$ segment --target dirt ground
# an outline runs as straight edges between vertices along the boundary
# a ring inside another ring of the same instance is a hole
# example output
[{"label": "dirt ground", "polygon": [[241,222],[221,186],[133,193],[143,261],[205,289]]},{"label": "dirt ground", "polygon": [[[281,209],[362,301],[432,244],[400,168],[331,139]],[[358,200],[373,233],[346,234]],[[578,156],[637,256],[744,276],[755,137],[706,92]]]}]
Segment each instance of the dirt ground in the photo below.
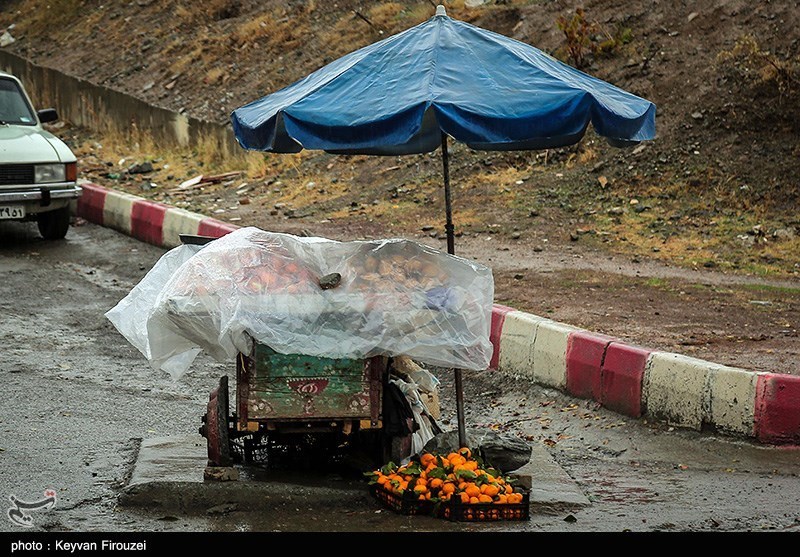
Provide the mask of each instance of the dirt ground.
[{"label": "dirt ground", "polygon": [[[772,280],[705,269],[691,270],[644,258],[609,254],[603,250],[556,238],[547,238],[530,233],[533,239],[507,240],[484,234],[456,237],[456,254],[488,266],[494,271],[496,303],[608,335],[649,348],[678,353],[750,370],[800,375],[800,279]],[[393,230],[378,223],[339,222],[334,225],[302,219],[277,218],[257,209],[241,213],[240,225],[296,234],[321,236],[339,240],[368,239],[403,236],[445,251],[444,239],[430,237],[429,233]]]}]

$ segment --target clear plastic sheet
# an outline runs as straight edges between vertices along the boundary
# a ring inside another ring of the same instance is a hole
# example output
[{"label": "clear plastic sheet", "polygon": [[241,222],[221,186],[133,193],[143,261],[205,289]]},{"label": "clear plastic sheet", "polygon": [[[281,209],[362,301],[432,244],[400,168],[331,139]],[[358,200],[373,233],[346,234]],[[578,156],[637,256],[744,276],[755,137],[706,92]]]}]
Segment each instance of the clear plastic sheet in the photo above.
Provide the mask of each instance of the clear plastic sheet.
[{"label": "clear plastic sheet", "polygon": [[[494,285],[490,268],[408,240],[397,239],[374,241],[339,242],[320,238],[297,237],[248,227],[239,229],[200,248],[184,245],[168,252],[129,295],[105,315],[154,366],[178,377],[185,372],[201,348],[219,361],[232,361],[238,352],[250,353],[255,340],[278,352],[337,358],[365,358],[377,355],[407,356],[429,365],[477,370],[487,368],[493,351],[489,336]],[[337,286],[323,290],[318,279],[336,272],[342,276]],[[187,258],[188,248],[197,252]]]}]

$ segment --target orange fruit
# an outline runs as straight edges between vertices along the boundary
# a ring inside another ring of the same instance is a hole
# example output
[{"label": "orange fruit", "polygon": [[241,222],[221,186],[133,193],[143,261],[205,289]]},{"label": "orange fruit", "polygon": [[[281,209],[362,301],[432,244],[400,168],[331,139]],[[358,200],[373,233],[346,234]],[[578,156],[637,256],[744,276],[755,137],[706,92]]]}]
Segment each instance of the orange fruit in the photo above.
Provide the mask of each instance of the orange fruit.
[{"label": "orange fruit", "polygon": [[436,462],[436,458],[433,454],[429,453],[425,453],[421,455],[420,460],[421,464],[426,467],[430,465],[431,463],[435,463]]},{"label": "orange fruit", "polygon": [[438,489],[442,487],[443,483],[444,483],[442,479],[437,478],[433,478],[432,480],[431,478],[428,484],[431,489]]},{"label": "orange fruit", "polygon": [[455,466],[455,465],[464,464],[467,460],[462,456],[456,453],[450,453],[447,458],[451,464]]},{"label": "orange fruit", "polygon": [[468,470],[475,471],[478,469],[478,465],[477,461],[471,460],[472,461],[467,461],[462,465],[464,469]]},{"label": "orange fruit", "polygon": [[471,458],[472,454],[471,450],[467,447],[463,447],[458,450],[458,453],[462,455],[467,458]]},{"label": "orange fruit", "polygon": [[489,484],[485,484],[482,487],[482,493],[490,497],[493,497],[499,494],[499,488],[495,485]]},{"label": "orange fruit", "polygon": [[481,491],[479,487],[473,483],[470,483],[465,487],[464,492],[472,498],[473,497],[478,497],[481,493]]},{"label": "orange fruit", "polygon": [[469,499],[469,503],[472,504],[476,504],[480,502],[478,497],[470,497]]},{"label": "orange fruit", "polygon": [[478,498],[479,502],[482,503],[491,503],[493,498],[485,494],[481,494]]},{"label": "orange fruit", "polygon": [[461,499],[461,502],[465,504],[470,502],[470,496],[463,492],[459,494],[459,495]]},{"label": "orange fruit", "polygon": [[507,484],[506,486],[505,484],[505,493],[508,494],[512,493],[513,491],[513,490],[512,486]]},{"label": "orange fruit", "polygon": [[456,488],[456,486],[452,483],[448,482],[443,484],[441,487],[441,491],[448,496],[455,492]]},{"label": "orange fruit", "polygon": [[506,504],[507,502],[507,496],[503,494],[504,495],[499,495],[496,500],[495,503],[500,504]]}]

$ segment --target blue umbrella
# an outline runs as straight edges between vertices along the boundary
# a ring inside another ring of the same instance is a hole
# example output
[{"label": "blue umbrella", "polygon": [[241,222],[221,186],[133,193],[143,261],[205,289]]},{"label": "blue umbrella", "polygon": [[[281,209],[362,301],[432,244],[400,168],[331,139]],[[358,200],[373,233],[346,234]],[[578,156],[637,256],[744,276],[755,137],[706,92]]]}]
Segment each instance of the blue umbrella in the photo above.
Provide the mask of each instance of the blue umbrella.
[{"label": "blue umbrella", "polygon": [[[448,136],[478,150],[532,150],[567,146],[579,142],[591,122],[596,132],[614,146],[630,146],[655,137],[655,104],[572,68],[532,46],[449,17],[441,4],[429,21],[350,53],[285,88],[232,111],[232,124],[237,141],[246,149],[289,154],[306,149],[318,149],[334,153],[392,155],[423,153],[442,148],[448,253],[454,253],[454,246],[447,141]],[[460,373],[455,374],[459,406],[459,430],[463,443],[463,414],[461,406]]]}]

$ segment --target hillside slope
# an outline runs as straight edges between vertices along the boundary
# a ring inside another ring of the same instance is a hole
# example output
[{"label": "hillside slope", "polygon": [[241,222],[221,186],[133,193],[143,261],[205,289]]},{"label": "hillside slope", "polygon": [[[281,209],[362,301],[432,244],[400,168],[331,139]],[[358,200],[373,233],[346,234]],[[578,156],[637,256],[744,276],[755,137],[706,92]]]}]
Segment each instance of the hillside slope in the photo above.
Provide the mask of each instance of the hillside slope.
[{"label": "hillside slope", "polygon": [[[453,157],[457,225],[466,234],[487,230],[510,236],[547,230],[551,236],[695,266],[717,267],[736,272],[797,274],[800,267],[797,208],[800,197],[800,84],[798,76],[800,1],[714,0],[702,3],[677,0],[497,1],[470,9],[460,0],[445,1],[450,15],[515,38],[569,61],[557,18],[570,16],[582,5],[595,44],[614,38],[607,52],[593,56],[587,47],[586,71],[657,103],[657,140],[635,150],[617,151],[590,137],[576,147],[543,153],[475,153],[457,145]],[[433,2],[224,0],[137,0],[121,3],[96,0],[10,0],[0,14],[0,28],[11,25],[16,42],[6,47],[36,62],[134,95],[155,104],[213,121],[226,122],[232,109],[288,84],[341,55],[423,21],[433,15]],[[288,165],[272,164],[262,205],[290,204],[295,214],[385,222],[406,230],[441,221],[439,163],[436,154],[396,159],[303,154]],[[191,201],[196,209],[213,209],[213,203],[200,197]],[[185,177],[172,172],[168,178],[178,182],[198,171],[187,167]],[[168,201],[170,196],[156,190],[147,194]],[[283,187],[277,192],[268,185],[276,181]],[[131,181],[116,186],[139,188]]]}]

